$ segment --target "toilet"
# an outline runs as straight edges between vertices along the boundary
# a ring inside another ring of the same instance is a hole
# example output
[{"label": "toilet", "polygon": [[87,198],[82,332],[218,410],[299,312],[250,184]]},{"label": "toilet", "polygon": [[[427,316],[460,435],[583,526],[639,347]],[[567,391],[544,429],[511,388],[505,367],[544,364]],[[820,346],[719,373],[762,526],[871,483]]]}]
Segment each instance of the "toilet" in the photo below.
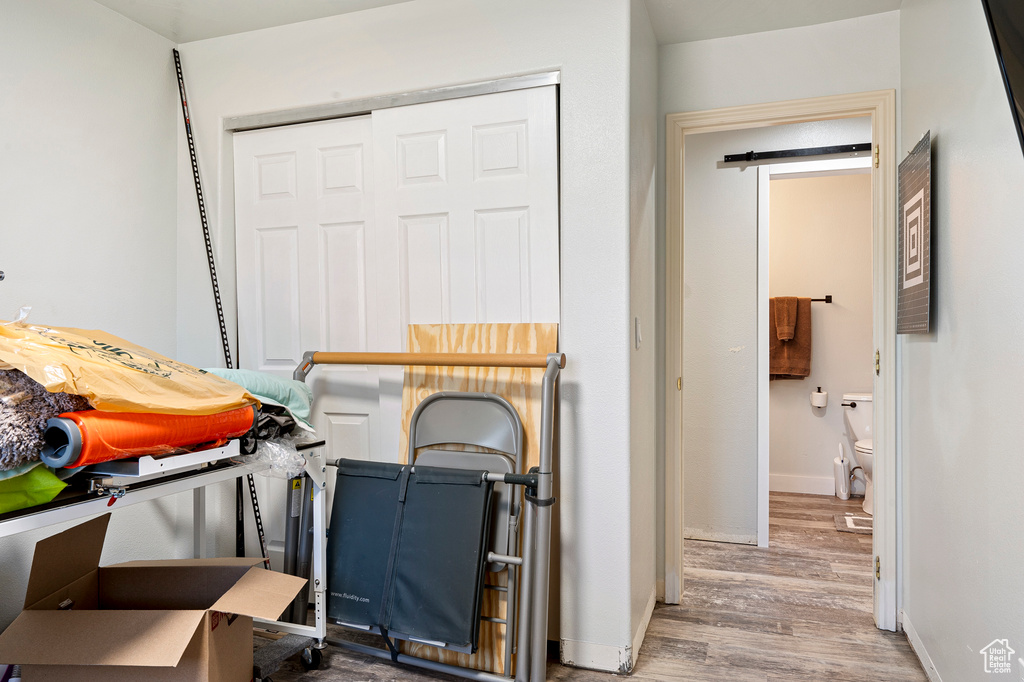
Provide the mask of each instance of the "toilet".
[{"label": "toilet", "polygon": [[864,512],[870,515],[873,514],[873,455],[872,422],[873,416],[872,403],[873,395],[869,392],[861,393],[847,393],[843,394],[844,421],[846,429],[846,434],[852,447],[854,461],[863,471],[865,483],[865,494],[862,507]]}]

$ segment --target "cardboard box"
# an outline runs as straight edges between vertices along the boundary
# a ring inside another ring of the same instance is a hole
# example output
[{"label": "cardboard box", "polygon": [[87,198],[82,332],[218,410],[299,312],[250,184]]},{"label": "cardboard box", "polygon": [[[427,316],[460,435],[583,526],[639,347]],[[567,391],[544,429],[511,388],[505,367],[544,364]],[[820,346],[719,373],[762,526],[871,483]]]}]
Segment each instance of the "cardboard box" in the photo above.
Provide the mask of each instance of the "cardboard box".
[{"label": "cardboard box", "polygon": [[22,665],[24,681],[49,680],[73,681],[84,680],[196,680],[210,682],[246,682],[252,679],[252,618],[277,619],[306,583],[305,579],[264,570],[259,559],[235,558],[196,560],[139,561],[100,567],[99,562],[110,514],[106,514],[37,543],[23,611],[0,637],[0,661]]}]

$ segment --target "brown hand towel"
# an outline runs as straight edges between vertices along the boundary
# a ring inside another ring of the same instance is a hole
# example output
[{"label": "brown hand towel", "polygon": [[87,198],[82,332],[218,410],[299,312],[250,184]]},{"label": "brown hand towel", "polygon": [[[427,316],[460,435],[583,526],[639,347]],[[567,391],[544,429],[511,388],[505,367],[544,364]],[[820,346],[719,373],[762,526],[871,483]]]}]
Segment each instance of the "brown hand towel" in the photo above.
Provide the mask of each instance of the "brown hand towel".
[{"label": "brown hand towel", "polygon": [[775,300],[775,321],[777,328],[777,338],[782,341],[792,340],[794,337],[796,324],[798,317],[798,301],[797,297],[777,297]]},{"label": "brown hand towel", "polygon": [[802,379],[810,374],[811,352],[811,298],[798,298],[796,322],[792,340],[786,341],[780,340],[776,323],[777,304],[773,299],[769,299],[769,327],[770,379]]}]

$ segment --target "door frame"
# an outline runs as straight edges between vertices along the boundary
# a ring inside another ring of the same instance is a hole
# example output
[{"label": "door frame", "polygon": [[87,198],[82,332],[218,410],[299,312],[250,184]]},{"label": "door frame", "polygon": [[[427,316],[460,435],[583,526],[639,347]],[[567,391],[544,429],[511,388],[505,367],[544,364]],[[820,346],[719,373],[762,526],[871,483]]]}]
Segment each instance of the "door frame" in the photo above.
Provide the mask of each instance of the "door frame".
[{"label": "door frame", "polygon": [[[873,264],[873,340],[881,360],[874,382],[874,429],[875,457],[873,554],[880,570],[874,586],[874,618],[878,628],[897,631],[899,560],[897,517],[902,503],[897,491],[898,477],[896,362],[896,111],[894,90],[885,90],[671,114],[666,116],[666,313],[665,480],[665,602],[679,603],[683,593],[683,464],[682,399],[683,211],[684,149],[686,135],[863,116],[871,116],[875,166],[872,170]],[[767,527],[767,471],[758,471],[759,508],[758,529]]]}]

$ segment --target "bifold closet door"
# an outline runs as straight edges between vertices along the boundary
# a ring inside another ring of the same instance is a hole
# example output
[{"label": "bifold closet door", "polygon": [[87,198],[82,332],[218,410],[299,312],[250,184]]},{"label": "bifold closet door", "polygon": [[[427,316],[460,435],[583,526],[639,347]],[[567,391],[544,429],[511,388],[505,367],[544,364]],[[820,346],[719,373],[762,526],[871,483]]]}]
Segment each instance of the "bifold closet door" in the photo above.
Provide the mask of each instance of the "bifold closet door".
[{"label": "bifold closet door", "polygon": [[[241,366],[289,377],[305,351],[402,351],[407,340],[407,324],[559,322],[557,131],[555,88],[551,86],[385,109],[368,116],[258,130],[234,134],[237,269]],[[319,435],[328,440],[328,456],[398,462],[403,382],[403,368],[324,366],[311,375],[315,396],[314,419]]]},{"label": "bifold closet door", "polygon": [[382,110],[373,113],[374,160],[380,276],[380,328],[390,350],[401,350],[408,324],[559,322],[558,204],[556,99],[554,85]]},{"label": "bifold closet door", "polygon": [[[234,134],[236,237],[240,366],[290,379],[305,350],[368,351],[379,349],[376,328],[376,256],[374,220],[371,119],[366,116]],[[308,378],[315,397],[312,420],[319,436],[327,440],[328,458],[396,460],[394,456],[384,456],[379,445],[381,422],[377,367],[324,366]],[[284,481],[256,477],[269,510],[285,509]],[[282,514],[269,511],[264,517],[273,550],[284,537]]]}]

